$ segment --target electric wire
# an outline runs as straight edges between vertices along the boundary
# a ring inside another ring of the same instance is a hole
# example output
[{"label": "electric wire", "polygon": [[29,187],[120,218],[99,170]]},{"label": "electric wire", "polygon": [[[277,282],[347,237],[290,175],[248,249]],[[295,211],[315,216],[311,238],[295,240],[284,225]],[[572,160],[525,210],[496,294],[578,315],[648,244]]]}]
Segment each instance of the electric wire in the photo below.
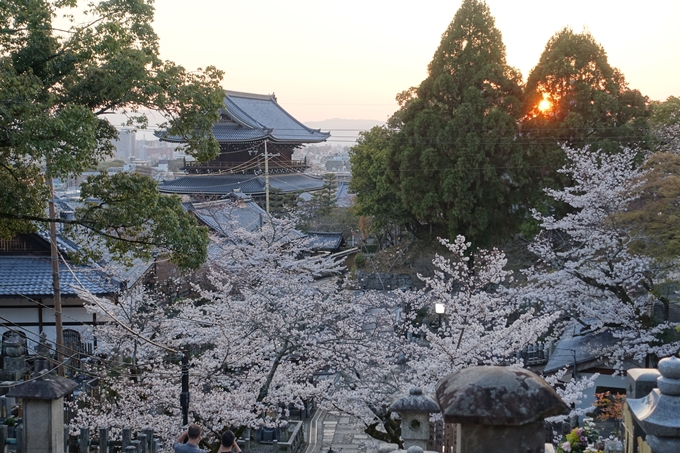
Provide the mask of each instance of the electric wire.
[{"label": "electric wire", "polygon": [[[86,353],[81,351],[77,351],[62,345],[62,348],[68,349],[74,355],[78,354],[79,355],[97,362],[99,367],[100,366],[119,375],[126,375],[129,377],[137,377],[139,376],[122,370],[134,364],[121,364],[119,369],[103,361],[101,357]],[[40,337],[40,334],[32,331],[0,315],[0,319],[4,320],[7,323],[34,336]],[[142,362],[140,363],[135,363],[134,366],[141,368],[158,365],[154,362]],[[154,371],[154,375],[167,376],[175,377],[177,373],[166,373],[157,371]],[[45,341],[51,343],[56,349],[56,341],[45,338]],[[96,374],[87,370],[84,374]],[[40,357],[52,360],[52,358],[41,356]],[[71,366],[71,368],[77,369],[79,368]],[[38,342],[38,341],[31,339],[31,341]],[[100,375],[97,377],[105,377]]]},{"label": "electric wire", "polygon": [[98,307],[125,330],[142,340],[152,345],[173,353],[179,354],[181,352],[160,344],[153,341],[136,332],[112,314],[98,302],[96,297],[85,287],[73,271],[71,267],[60,252],[58,252],[60,257],[73,277],[80,285],[84,292],[93,296],[90,301],[98,306]]},{"label": "electric wire", "polygon": [[[16,290],[9,285],[4,284],[0,282],[0,286],[7,288],[12,291],[15,295],[25,299],[38,305],[42,307],[52,311],[56,313],[56,309],[40,302],[36,299],[35,299]],[[91,325],[83,321],[64,314],[62,309],[61,315],[73,321],[78,323],[83,326],[87,327]],[[65,308],[75,308],[70,306]]]}]

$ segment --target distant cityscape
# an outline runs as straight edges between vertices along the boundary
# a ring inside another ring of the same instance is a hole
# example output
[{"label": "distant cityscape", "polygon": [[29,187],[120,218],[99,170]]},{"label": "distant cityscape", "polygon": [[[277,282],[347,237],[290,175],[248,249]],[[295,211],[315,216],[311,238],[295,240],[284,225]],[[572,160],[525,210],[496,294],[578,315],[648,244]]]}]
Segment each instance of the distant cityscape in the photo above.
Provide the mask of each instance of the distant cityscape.
[{"label": "distant cityscape", "polygon": [[185,155],[183,151],[177,149],[180,145],[173,143],[163,142],[157,139],[148,139],[139,140],[135,131],[123,129],[119,131],[119,138],[113,142],[116,149],[114,157],[117,160],[121,160],[127,163],[131,163],[137,161],[144,161],[149,165],[155,165],[163,161],[167,161],[184,157]]},{"label": "distant cityscape", "polygon": [[[136,132],[124,129],[119,132],[119,138],[113,142],[116,149],[113,159],[122,161],[135,166],[145,166],[152,167],[167,164],[172,160],[179,159],[193,160],[192,156],[188,156],[180,148],[179,144],[164,142],[157,139],[138,139]],[[300,160],[306,160],[310,168],[309,172],[319,174],[328,172],[339,173],[351,173],[351,166],[349,156],[351,145],[336,143],[324,143],[316,145],[310,145],[295,151],[294,158]],[[175,166],[171,166],[170,170],[176,170]]]}]

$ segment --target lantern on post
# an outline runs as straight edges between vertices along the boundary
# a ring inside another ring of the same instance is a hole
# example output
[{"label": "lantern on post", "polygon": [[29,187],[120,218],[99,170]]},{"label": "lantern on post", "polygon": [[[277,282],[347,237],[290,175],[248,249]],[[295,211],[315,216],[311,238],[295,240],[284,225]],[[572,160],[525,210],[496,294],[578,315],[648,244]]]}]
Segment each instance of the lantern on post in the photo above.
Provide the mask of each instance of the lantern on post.
[{"label": "lantern on post", "polygon": [[390,410],[399,413],[401,420],[401,435],[404,441],[404,448],[408,449],[413,446],[419,447],[423,450],[427,450],[427,445],[430,435],[429,417],[431,413],[438,413],[440,410],[436,402],[430,397],[423,395],[422,391],[419,387],[410,388],[409,395],[395,400],[390,407]]}]

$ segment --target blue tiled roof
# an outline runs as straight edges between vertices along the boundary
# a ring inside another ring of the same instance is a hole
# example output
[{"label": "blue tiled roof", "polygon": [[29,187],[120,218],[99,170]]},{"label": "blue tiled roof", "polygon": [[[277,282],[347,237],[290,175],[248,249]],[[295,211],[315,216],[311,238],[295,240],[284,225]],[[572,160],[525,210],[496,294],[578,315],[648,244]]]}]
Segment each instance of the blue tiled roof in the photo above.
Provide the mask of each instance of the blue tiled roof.
[{"label": "blue tiled roof", "polygon": [[338,183],[338,188],[336,198],[337,198],[336,205],[339,207],[351,207],[354,203],[353,196],[349,192],[349,183],[344,181]]},{"label": "blue tiled roof", "polygon": [[213,127],[213,134],[218,142],[224,143],[237,142],[245,142],[263,140],[268,137],[269,130],[261,128],[250,128],[232,123],[216,123]]},{"label": "blue tiled roof", "polygon": [[[313,190],[318,190],[322,188],[324,183],[323,178],[310,176],[303,173],[292,173],[290,174],[281,174],[269,175],[270,187],[277,189],[281,189],[284,192],[293,192]],[[260,177],[264,183],[264,177],[260,176]]]},{"label": "blue tiled roof", "polygon": [[[49,257],[9,256],[0,256],[0,296],[49,296],[53,295],[52,276],[52,265]],[[98,295],[110,294],[116,292],[119,288],[119,283],[115,280],[109,279],[102,271],[83,266],[70,265],[70,269],[64,264],[60,262],[60,280],[61,294],[67,296],[76,296],[76,287],[83,287],[92,293]]]},{"label": "blue tiled roof", "polygon": [[[159,183],[159,190],[164,193],[189,194],[231,194],[235,189],[247,194],[265,194],[265,176],[260,176],[237,174],[224,174],[222,175],[196,175],[186,176],[173,180],[167,180]],[[299,173],[269,175],[270,187],[274,189],[280,189],[285,193],[321,189],[323,185],[323,179]]]},{"label": "blue tiled roof", "polygon": [[[213,127],[213,134],[220,143],[237,143],[267,139],[280,143],[321,143],[330,137],[330,133],[323,132],[308,127],[299,122],[281,107],[273,95],[260,95],[240,92],[226,91],[223,114],[235,122],[218,122]],[[165,141],[182,142],[182,137],[170,136],[161,131],[155,134]]]},{"label": "blue tiled roof", "polygon": [[618,341],[609,330],[595,333],[582,333],[584,326],[572,321],[571,325],[566,328],[564,332],[551,355],[549,360],[544,369],[545,374],[555,372],[563,368],[573,366],[574,362],[578,365],[598,359],[598,355],[604,350],[615,345]]},{"label": "blue tiled roof", "polygon": [[239,227],[249,231],[257,231],[267,217],[266,211],[254,202],[249,200],[243,202],[225,201],[196,204],[190,205],[189,210],[203,223],[213,230],[224,235],[224,229],[228,227],[231,222],[235,222]]},{"label": "blue tiled roof", "polygon": [[[134,285],[147,273],[153,264],[153,260],[145,261],[133,258],[131,267],[125,266],[113,259],[101,243],[103,256],[100,262],[81,265],[59,263],[61,293],[66,296],[77,296],[76,287],[87,290],[94,294],[100,295],[111,294]],[[53,295],[52,272],[52,264],[49,256],[40,256],[0,255],[0,297],[23,296],[35,297],[40,296],[49,296]],[[57,247],[60,253],[67,258],[78,252],[80,247],[76,241],[67,238],[57,233]],[[72,211],[75,207],[63,200],[57,199],[56,204],[59,211]],[[36,234],[49,244],[50,235],[46,227],[40,227]]]},{"label": "blue tiled roof", "polygon": [[308,237],[310,238],[309,247],[314,250],[332,251],[340,247],[343,238],[342,233],[324,232],[309,232]]},{"label": "blue tiled roof", "polygon": [[264,184],[259,180],[257,176],[251,175],[235,174],[233,175],[206,175],[186,176],[172,180],[166,180],[161,182],[158,186],[160,192],[167,193],[190,194],[194,193],[211,194],[227,194],[239,189],[244,193],[260,193],[264,191]]}]

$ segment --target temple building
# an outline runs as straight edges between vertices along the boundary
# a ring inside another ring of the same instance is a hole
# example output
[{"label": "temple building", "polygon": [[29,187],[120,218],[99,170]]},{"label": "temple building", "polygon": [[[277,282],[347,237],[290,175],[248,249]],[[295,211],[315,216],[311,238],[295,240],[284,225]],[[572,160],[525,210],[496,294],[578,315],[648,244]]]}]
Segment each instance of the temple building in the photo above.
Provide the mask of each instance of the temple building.
[{"label": "temple building", "polygon": [[[265,152],[268,156],[269,188],[287,193],[319,190],[324,185],[321,178],[303,174],[308,167],[306,161],[293,160],[293,152],[305,144],[322,142],[330,138],[330,133],[308,128],[289,114],[279,105],[275,96],[225,91],[224,109],[220,113],[220,121],[213,126],[213,133],[220,145],[221,153],[216,159],[208,162],[185,161],[184,169],[189,175],[173,180],[164,181],[158,185],[161,192],[199,196],[217,196],[240,192],[256,197],[265,193]],[[181,138],[166,135],[162,132],[157,134],[162,141],[182,143]]]}]

